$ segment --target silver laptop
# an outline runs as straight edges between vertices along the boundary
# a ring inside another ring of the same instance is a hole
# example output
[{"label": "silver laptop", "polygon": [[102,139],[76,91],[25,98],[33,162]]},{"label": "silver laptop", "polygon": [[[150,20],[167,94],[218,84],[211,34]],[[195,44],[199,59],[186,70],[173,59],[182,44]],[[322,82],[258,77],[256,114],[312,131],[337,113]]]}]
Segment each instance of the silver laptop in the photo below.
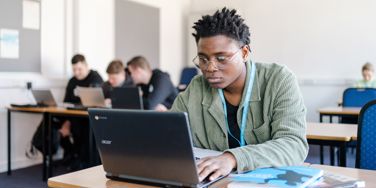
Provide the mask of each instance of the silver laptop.
[{"label": "silver laptop", "polygon": [[80,98],[82,106],[87,107],[106,107],[104,95],[101,87],[77,87],[75,91]]},{"label": "silver laptop", "polygon": [[31,90],[31,91],[38,106],[57,106],[57,104],[50,90]]},{"label": "silver laptop", "polygon": [[110,109],[95,109],[89,108],[89,115],[90,125],[93,131],[104,169],[108,178],[112,179],[163,186],[205,187],[222,178],[222,177],[214,181],[207,181],[199,182],[188,122],[187,113],[146,111],[138,110]]}]

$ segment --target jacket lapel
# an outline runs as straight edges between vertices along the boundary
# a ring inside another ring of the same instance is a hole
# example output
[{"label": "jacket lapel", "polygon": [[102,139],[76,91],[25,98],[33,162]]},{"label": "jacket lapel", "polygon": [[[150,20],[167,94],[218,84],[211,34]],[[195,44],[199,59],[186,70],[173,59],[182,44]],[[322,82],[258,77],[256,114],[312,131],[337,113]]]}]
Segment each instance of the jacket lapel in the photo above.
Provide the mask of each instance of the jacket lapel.
[{"label": "jacket lapel", "polygon": [[215,89],[211,88],[211,94],[204,97],[202,104],[209,107],[208,108],[209,114],[214,118],[221,129],[226,136],[227,136],[227,130],[225,122],[224,112],[223,111],[223,107],[220,99],[218,93],[217,89]]}]

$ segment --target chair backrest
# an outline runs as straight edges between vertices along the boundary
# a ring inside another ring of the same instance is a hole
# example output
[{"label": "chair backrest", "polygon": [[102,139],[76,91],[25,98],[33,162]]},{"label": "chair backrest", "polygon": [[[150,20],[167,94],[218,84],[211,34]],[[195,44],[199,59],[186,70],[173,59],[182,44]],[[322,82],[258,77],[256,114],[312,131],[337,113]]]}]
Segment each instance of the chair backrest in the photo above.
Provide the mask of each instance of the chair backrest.
[{"label": "chair backrest", "polygon": [[376,113],[376,100],[373,100],[365,105],[361,110],[358,125],[357,141],[356,164],[356,168],[376,170]]},{"label": "chair backrest", "polygon": [[362,107],[368,102],[376,99],[376,88],[347,88],[343,93],[343,107]]},{"label": "chair backrest", "polygon": [[180,85],[188,85],[194,76],[198,74],[198,70],[196,68],[192,67],[188,67],[184,68],[182,72],[181,77],[179,84]]}]

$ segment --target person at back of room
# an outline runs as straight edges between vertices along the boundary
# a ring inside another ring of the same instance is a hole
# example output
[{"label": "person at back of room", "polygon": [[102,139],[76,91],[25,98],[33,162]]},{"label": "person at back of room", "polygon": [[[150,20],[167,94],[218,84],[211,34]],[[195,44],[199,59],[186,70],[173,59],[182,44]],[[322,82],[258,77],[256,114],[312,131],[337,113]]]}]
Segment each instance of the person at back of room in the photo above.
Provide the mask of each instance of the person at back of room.
[{"label": "person at back of room", "polygon": [[368,62],[362,66],[362,74],[363,78],[362,80],[358,80],[355,85],[356,88],[376,88],[376,80],[374,78],[374,68],[372,64]]},{"label": "person at back of room", "polygon": [[178,93],[177,89],[173,84],[168,73],[162,71],[158,69],[152,70],[148,61],[144,57],[140,56],[136,56],[130,60],[127,64],[128,69],[135,84],[140,85],[143,94],[144,108],[149,109],[160,111],[165,111],[169,109],[172,105]]},{"label": "person at back of room", "polygon": [[[72,62],[73,77],[69,81],[66,90],[64,100],[65,103],[81,104],[80,98],[74,94],[77,87],[99,87],[103,84],[103,80],[97,71],[90,69],[85,57],[81,54],[77,54],[72,57],[71,64]],[[65,120],[62,127],[59,131],[62,137],[62,141],[68,148],[72,148],[71,156],[76,160],[79,158],[80,163],[84,163],[88,159],[86,146],[88,139],[88,132],[87,128],[89,123],[87,118],[70,118]],[[81,168],[83,164],[80,164],[80,167],[75,166],[74,168]],[[70,137],[71,139],[66,139]]]},{"label": "person at back of room", "polygon": [[[63,163],[69,165],[70,170],[76,170],[83,167],[88,158],[86,150],[88,150],[85,146],[88,139],[88,122],[87,118],[53,118],[53,150],[55,153],[58,147],[57,143],[60,144],[64,150],[64,156]],[[90,69],[84,56],[80,54],[77,54],[72,57],[71,61],[73,73],[73,77],[68,82],[66,89],[64,100],[65,103],[77,104],[81,104],[79,97],[75,95],[74,91],[77,86],[84,87],[100,87],[104,81],[96,71]],[[42,141],[41,136],[42,126],[40,125],[36,133],[34,134],[32,142],[35,147],[42,151]]]},{"label": "person at back of room", "polygon": [[106,71],[108,75],[108,81],[104,82],[102,86],[103,91],[106,101],[106,105],[110,105],[111,103],[111,93],[113,89],[113,88],[134,86],[133,81],[129,73],[129,72],[124,66],[123,62],[120,60],[114,60],[112,61],[111,61],[106,70]]}]

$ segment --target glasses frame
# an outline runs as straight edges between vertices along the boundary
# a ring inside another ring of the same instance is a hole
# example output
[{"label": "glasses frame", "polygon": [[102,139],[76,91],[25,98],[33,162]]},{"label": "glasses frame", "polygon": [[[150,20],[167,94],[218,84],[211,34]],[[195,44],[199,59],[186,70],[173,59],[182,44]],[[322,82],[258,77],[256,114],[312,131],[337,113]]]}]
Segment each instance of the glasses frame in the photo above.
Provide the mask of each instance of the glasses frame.
[{"label": "glasses frame", "polygon": [[[205,70],[209,67],[210,63],[215,63],[217,69],[222,69],[232,61],[236,54],[240,52],[244,47],[245,46],[242,46],[235,52],[231,55],[227,56],[221,55],[218,55],[214,56],[214,61],[207,58],[203,57],[199,55],[192,59],[192,61],[196,67],[201,69]],[[219,56],[223,56],[226,57],[222,60],[218,60],[218,58]],[[200,60],[203,60],[205,63],[206,64],[202,65]]]}]

